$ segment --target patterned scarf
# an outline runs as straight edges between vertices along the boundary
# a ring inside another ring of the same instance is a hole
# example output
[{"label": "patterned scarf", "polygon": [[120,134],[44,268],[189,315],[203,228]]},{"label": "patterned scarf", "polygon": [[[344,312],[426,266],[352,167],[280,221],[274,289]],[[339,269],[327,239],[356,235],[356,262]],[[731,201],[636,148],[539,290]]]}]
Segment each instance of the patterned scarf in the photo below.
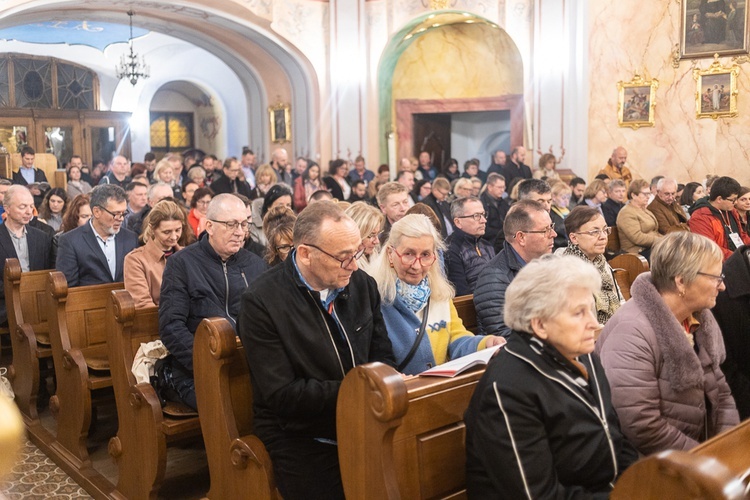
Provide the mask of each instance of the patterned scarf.
[{"label": "patterned scarf", "polygon": [[571,255],[582,259],[587,262],[591,263],[596,268],[600,275],[602,280],[602,285],[600,293],[595,294],[595,301],[598,321],[603,325],[607,322],[621,305],[621,299],[612,274],[604,256],[599,254],[592,262],[579,247],[571,242],[565,250],[563,255]]},{"label": "patterned scarf", "polygon": [[404,305],[415,314],[423,308],[429,299],[431,292],[426,276],[419,284],[415,285],[408,284],[397,278],[396,283],[396,293]]}]

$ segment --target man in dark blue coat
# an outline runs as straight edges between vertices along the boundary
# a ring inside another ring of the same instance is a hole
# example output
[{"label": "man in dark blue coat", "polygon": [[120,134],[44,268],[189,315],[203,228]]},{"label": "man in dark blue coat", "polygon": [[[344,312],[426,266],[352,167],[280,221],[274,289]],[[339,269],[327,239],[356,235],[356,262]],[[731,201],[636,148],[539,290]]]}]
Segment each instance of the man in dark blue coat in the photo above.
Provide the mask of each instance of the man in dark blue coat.
[{"label": "man in dark blue coat", "polygon": [[456,296],[472,295],[478,277],[481,271],[495,255],[493,245],[483,238],[487,222],[487,216],[482,203],[478,198],[472,197],[454,199],[451,205],[451,211],[456,229],[449,238],[449,245],[446,254],[446,269],[448,278],[456,289]]}]

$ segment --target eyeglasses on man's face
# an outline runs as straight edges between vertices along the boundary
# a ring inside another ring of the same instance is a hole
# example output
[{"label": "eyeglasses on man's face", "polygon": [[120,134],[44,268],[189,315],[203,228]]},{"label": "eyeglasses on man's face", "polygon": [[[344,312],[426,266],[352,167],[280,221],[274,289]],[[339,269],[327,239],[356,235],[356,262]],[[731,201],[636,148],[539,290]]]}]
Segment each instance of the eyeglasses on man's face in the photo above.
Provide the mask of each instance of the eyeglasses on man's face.
[{"label": "eyeglasses on man's face", "polygon": [[418,257],[415,253],[408,251],[401,255],[395,248],[396,247],[391,247],[393,251],[399,258],[402,264],[407,267],[411,267],[415,262],[419,262],[420,266],[424,267],[428,267],[432,265],[435,261],[437,257],[435,253],[424,254]]},{"label": "eyeglasses on man's face", "polygon": [[362,245],[358,249],[352,256],[342,259],[336,256],[331,254],[317,246],[312,244],[303,244],[303,245],[311,247],[319,251],[340,263],[340,267],[343,269],[348,269],[354,261],[360,258],[364,253],[365,249]]},{"label": "eyeglasses on man's face", "polygon": [[215,223],[222,224],[230,231],[234,231],[239,227],[244,231],[248,229],[249,224],[247,220],[239,221],[231,220],[227,221],[208,219]]},{"label": "eyeglasses on man's face", "polygon": [[467,215],[455,217],[460,219],[471,218],[476,222],[480,222],[482,219],[487,220],[487,214],[484,212],[480,212],[482,213],[478,213]]},{"label": "eyeglasses on man's face", "polygon": [[600,235],[607,236],[611,234],[612,228],[606,226],[600,229],[595,229],[587,231],[576,232],[575,234],[583,234],[594,237],[599,237]]},{"label": "eyeglasses on man's face", "polygon": [[556,234],[554,228],[554,223],[549,225],[549,226],[542,230],[538,230],[520,231],[518,232],[529,234],[544,234],[545,237],[549,237],[553,235],[554,234]]},{"label": "eyeglasses on man's face", "polygon": [[100,205],[97,207],[101,209],[111,215],[114,219],[118,220],[122,220],[124,219],[127,212],[126,211],[118,212],[113,212],[104,207]]}]

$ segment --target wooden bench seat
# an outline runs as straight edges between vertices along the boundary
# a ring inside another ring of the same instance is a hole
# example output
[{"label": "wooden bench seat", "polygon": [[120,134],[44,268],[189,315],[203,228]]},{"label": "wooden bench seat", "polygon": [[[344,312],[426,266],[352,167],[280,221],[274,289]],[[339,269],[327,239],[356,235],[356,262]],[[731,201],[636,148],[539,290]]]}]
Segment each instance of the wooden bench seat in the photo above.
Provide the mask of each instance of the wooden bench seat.
[{"label": "wooden bench seat", "polygon": [[458,314],[461,319],[466,329],[474,333],[478,333],[478,322],[475,307],[473,300],[473,295],[466,295],[453,298],[453,302]]},{"label": "wooden bench seat", "polygon": [[37,401],[40,385],[40,364],[46,363],[52,356],[49,338],[49,329],[44,296],[50,270],[34,271],[23,273],[18,259],[7,259],[4,265],[4,282],[5,298],[12,349],[12,362],[8,372],[15,395],[15,401],[21,412],[27,426],[39,426],[39,418],[37,410]]},{"label": "wooden bench seat", "polygon": [[116,290],[111,292],[107,308],[108,353],[118,415],[118,433],[110,440],[108,451],[118,465],[119,470],[117,492],[127,498],[137,499],[156,498],[165,475],[167,460],[167,446],[171,443],[199,435],[200,423],[197,416],[175,419],[165,416],[155,389],[148,383],[138,383],[132,372],[133,361],[141,343],[147,343],[159,339],[158,309],[154,307],[136,310],[132,296],[125,290]]},{"label": "wooden bench seat", "polygon": [[340,389],[337,408],[337,433],[342,480],[347,498],[408,499],[435,498],[465,498],[465,431],[463,416],[483,369],[468,372],[453,378],[416,377],[405,380],[393,368],[381,363],[371,363],[355,367],[347,374]]},{"label": "wooden bench seat", "polygon": [[92,405],[100,400],[111,401],[112,380],[108,370],[91,371],[87,365],[102,366],[101,358],[106,356],[108,332],[105,320],[105,311],[110,291],[123,288],[123,283],[117,283],[68,288],[65,276],[57,270],[49,274],[46,294],[50,336],[57,381],[57,391],[50,401],[50,407],[57,416],[57,434],[53,447],[59,457],[78,469],[85,469],[91,466],[86,443],[92,416]]},{"label": "wooden bench seat", "polygon": [[614,500],[636,498],[645,500],[693,498],[708,499],[745,499],[749,497],[750,455],[747,448],[750,444],[750,420],[746,420],[734,428],[715,437],[687,452],[681,451],[666,451],[643,458],[629,468],[618,481],[611,496]]},{"label": "wooden bench seat", "polygon": [[207,498],[218,500],[234,498],[245,498],[260,500],[280,498],[275,485],[270,458],[264,445],[252,432],[252,389],[249,369],[244,351],[229,323],[224,318],[210,318],[202,321],[196,333],[194,345],[194,361],[195,385],[199,414],[211,416],[202,420],[203,436],[208,459],[211,485]]},{"label": "wooden bench seat", "polygon": [[624,299],[629,300],[631,296],[630,291],[632,284],[638,275],[649,270],[649,265],[647,260],[640,255],[636,254],[625,253],[617,256],[609,260],[609,264],[615,273],[615,278],[619,286]]}]

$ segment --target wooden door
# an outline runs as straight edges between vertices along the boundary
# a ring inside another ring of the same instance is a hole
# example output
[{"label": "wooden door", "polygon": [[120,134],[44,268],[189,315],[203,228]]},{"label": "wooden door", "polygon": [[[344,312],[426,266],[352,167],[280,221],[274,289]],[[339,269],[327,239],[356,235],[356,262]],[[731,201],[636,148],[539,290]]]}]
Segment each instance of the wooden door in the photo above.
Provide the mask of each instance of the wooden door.
[{"label": "wooden door", "polygon": [[444,164],[451,156],[451,115],[447,113],[430,113],[428,114],[413,114],[413,120],[414,156],[418,157],[420,152],[425,151],[430,152],[432,163],[439,171]]}]

